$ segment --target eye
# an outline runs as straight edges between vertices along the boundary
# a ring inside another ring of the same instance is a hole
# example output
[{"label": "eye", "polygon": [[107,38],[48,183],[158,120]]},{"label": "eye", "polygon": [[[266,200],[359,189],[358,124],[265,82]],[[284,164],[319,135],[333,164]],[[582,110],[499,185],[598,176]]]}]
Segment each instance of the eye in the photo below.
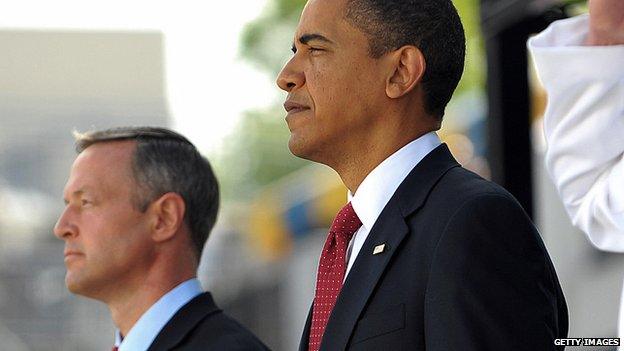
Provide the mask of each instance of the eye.
[{"label": "eye", "polygon": [[83,207],[91,204],[92,202],[90,200],[86,199],[81,199],[81,206],[83,206]]},{"label": "eye", "polygon": [[320,48],[310,47],[308,50],[311,55],[316,55],[320,53],[325,51],[325,50]]}]

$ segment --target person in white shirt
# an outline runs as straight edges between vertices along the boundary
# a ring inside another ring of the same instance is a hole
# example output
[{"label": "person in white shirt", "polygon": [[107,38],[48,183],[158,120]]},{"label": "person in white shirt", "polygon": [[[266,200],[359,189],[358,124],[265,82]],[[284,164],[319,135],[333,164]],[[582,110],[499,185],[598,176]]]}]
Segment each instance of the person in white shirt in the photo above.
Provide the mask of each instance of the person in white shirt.
[{"label": "person in white shirt", "polygon": [[133,128],[124,127],[76,135],[77,158],[74,162],[64,192],[65,208],[54,228],[54,234],[65,242],[66,285],[71,292],[104,302],[109,308],[117,330],[114,351],[154,351],[175,349],[188,351],[213,350],[266,350],[265,346],[245,328],[219,310],[208,291],[204,293],[195,275],[203,248],[216,219],[219,203],[219,193],[217,181],[208,162],[185,137],[164,128],[141,127]]},{"label": "person in white shirt", "polygon": [[[555,22],[543,32],[529,40],[528,46],[533,56],[539,75],[548,94],[548,102],[544,123],[547,142],[546,165],[574,225],[584,231],[592,244],[599,249],[612,252],[624,252],[624,0],[589,0],[589,14]],[[621,312],[619,336],[624,336]]]}]

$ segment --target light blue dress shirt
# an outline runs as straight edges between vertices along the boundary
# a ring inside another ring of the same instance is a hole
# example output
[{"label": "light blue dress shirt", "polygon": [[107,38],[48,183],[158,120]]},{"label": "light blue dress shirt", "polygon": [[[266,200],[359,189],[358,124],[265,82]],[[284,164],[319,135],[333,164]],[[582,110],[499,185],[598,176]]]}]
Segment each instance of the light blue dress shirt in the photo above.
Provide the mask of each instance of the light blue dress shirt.
[{"label": "light blue dress shirt", "polygon": [[190,301],[203,292],[200,282],[195,277],[180,284],[163,296],[144,313],[131,329],[128,334],[122,339],[120,332],[117,329],[115,344],[119,351],[143,351],[148,349],[162,329],[177,312],[181,308]]}]

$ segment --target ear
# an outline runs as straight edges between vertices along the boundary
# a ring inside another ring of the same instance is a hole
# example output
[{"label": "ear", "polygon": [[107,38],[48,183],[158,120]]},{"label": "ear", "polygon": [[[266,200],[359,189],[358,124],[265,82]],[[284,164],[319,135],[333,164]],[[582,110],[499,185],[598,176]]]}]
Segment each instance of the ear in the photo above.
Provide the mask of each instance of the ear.
[{"label": "ear", "polygon": [[159,242],[165,241],[173,238],[183,224],[184,223],[185,209],[185,203],[182,197],[176,193],[170,192],[163,195],[152,203],[150,206],[150,211],[152,211],[154,220],[152,230],[152,237],[154,241]]},{"label": "ear", "polygon": [[390,53],[388,58],[390,62],[392,69],[386,83],[386,93],[388,97],[394,99],[402,97],[414,89],[415,86],[420,83],[425,72],[426,64],[424,56],[420,50],[416,46],[406,45]]}]

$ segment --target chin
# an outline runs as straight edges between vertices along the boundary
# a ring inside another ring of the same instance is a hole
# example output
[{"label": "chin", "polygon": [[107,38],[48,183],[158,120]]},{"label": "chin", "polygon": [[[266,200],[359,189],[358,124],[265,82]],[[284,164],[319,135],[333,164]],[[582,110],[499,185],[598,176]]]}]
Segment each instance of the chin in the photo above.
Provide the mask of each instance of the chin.
[{"label": "chin", "polygon": [[77,274],[73,274],[68,271],[65,278],[65,283],[67,288],[70,292],[74,294],[79,295],[86,297],[93,297],[89,291],[94,289],[89,289],[88,281],[85,281],[84,277],[80,278]]},{"label": "chin", "polygon": [[81,294],[82,290],[81,287],[81,283],[80,285],[79,280],[72,276],[70,272],[69,271],[66,275],[65,279],[65,283],[68,290],[72,293],[77,294]]},{"label": "chin", "polygon": [[292,133],[288,143],[288,147],[291,153],[295,156],[300,158],[309,160],[314,161],[314,160],[311,156],[310,147],[309,143],[307,143],[299,137],[293,134]]},{"label": "chin", "polygon": [[321,151],[324,149],[319,146],[321,145],[309,143],[309,140],[305,140],[302,138],[298,138],[294,135],[291,135],[288,145],[289,150],[294,156],[311,161],[317,163],[328,165],[326,154]]}]

